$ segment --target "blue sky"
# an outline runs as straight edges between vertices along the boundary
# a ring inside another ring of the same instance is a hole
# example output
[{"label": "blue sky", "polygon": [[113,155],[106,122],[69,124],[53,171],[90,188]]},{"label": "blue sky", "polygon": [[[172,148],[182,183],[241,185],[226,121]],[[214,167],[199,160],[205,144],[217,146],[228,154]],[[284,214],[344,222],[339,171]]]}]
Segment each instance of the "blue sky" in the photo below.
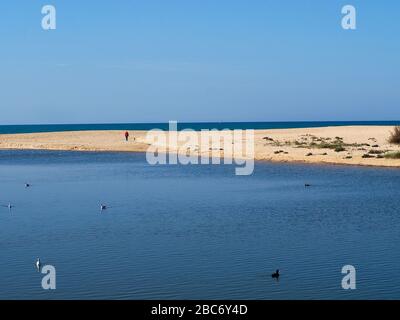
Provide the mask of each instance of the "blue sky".
[{"label": "blue sky", "polygon": [[[400,17],[400,1],[274,0],[216,0],[102,1],[50,0],[42,1],[6,0],[0,2],[0,105],[1,111],[0,124],[141,122],[184,121],[292,121],[315,120],[400,120]],[[47,4],[55,5],[57,12],[57,30],[44,32],[41,27],[41,7]],[[357,10],[357,31],[346,31],[341,28],[341,7],[347,4],[353,4]]]}]

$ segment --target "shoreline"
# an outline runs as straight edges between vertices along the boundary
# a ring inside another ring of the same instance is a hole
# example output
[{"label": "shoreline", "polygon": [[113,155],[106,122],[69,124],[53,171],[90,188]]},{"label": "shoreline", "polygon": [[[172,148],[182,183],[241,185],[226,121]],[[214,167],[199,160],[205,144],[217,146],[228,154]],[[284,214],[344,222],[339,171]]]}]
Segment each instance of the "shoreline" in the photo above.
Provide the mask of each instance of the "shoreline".
[{"label": "shoreline", "polygon": [[[331,127],[254,130],[254,160],[264,162],[333,165],[343,165],[400,168],[400,159],[393,159],[385,158],[384,154],[400,152],[400,146],[387,143],[387,141],[394,126],[335,126]],[[80,151],[85,152],[146,152],[150,145],[146,138],[147,130],[130,131],[130,139],[127,143],[123,137],[123,132],[114,130],[104,131],[90,131],[45,132],[24,134],[0,134],[0,150]],[[181,144],[174,148],[164,144],[159,144],[162,149],[174,153],[183,154],[183,148],[193,156],[215,155],[211,148],[205,149],[196,145]],[[223,157],[224,149],[220,148],[217,157]],[[196,131],[193,135],[199,135]]]},{"label": "shoreline", "polygon": [[[331,162],[322,161],[320,162],[315,162],[299,160],[288,160],[266,159],[254,159],[255,163],[261,163],[284,164],[304,165],[321,166],[355,167],[366,168],[370,168],[393,169],[400,169],[400,163],[395,165],[356,164],[347,163]],[[129,151],[113,151],[91,150],[74,150],[52,149],[14,149],[10,148],[8,149],[4,149],[0,148],[0,152],[5,151],[29,151],[58,152],[85,153],[89,154],[92,153],[107,153],[111,154],[116,153],[122,153],[126,154],[131,153],[141,154],[145,155],[147,153],[144,151],[135,151],[137,150]],[[224,165],[223,161],[221,164]]]}]

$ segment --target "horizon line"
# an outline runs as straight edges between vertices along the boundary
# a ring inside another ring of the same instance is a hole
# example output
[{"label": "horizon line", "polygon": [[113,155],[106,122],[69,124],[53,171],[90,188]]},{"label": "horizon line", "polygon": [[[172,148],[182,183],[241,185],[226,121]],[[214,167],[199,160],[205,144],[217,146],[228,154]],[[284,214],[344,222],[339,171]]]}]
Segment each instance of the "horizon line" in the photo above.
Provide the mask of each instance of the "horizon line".
[{"label": "horizon line", "polygon": [[400,122],[400,119],[396,120],[294,120],[284,121],[280,120],[274,121],[217,121],[180,121],[174,120],[155,122],[97,122],[67,123],[37,123],[15,124],[0,124],[0,127],[11,126],[54,126],[77,125],[75,126],[84,125],[132,125],[136,124],[141,125],[167,124],[171,121],[177,121],[178,124],[208,124],[213,123],[217,124],[226,123],[339,123],[355,123],[378,122]]}]

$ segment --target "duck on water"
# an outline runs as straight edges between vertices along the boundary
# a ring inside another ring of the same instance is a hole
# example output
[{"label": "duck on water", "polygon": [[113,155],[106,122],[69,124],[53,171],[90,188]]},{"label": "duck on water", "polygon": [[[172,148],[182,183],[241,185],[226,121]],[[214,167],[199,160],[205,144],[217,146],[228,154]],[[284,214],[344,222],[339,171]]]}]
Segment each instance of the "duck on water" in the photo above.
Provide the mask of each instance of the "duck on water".
[{"label": "duck on water", "polygon": [[277,269],[276,272],[271,275],[272,278],[279,279],[280,276],[279,269]]}]

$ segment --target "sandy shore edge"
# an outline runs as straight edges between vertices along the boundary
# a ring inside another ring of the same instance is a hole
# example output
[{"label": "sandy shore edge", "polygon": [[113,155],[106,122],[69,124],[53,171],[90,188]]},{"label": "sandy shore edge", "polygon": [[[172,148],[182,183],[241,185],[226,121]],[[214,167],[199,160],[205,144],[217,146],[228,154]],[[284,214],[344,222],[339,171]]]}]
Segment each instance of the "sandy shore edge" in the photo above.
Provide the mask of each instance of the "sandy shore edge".
[{"label": "sandy shore edge", "polygon": [[[392,126],[339,126],[333,127],[257,130],[254,131],[254,159],[262,161],[326,164],[359,165],[366,166],[400,167],[400,159],[392,159],[385,157],[389,154],[400,152],[400,146],[388,143],[388,139],[393,128]],[[124,131],[70,131],[66,132],[33,133],[25,134],[0,134],[0,150],[40,150],[117,152],[146,152],[149,147],[149,141],[146,136],[148,131],[130,131],[129,141],[125,141]],[[217,153],[208,146],[204,148],[198,143],[180,143],[176,146],[169,146],[164,142],[157,142],[158,148],[182,154],[197,156],[224,156],[226,145],[222,144]],[[244,138],[239,141],[235,141],[231,144],[246,143]]]}]

